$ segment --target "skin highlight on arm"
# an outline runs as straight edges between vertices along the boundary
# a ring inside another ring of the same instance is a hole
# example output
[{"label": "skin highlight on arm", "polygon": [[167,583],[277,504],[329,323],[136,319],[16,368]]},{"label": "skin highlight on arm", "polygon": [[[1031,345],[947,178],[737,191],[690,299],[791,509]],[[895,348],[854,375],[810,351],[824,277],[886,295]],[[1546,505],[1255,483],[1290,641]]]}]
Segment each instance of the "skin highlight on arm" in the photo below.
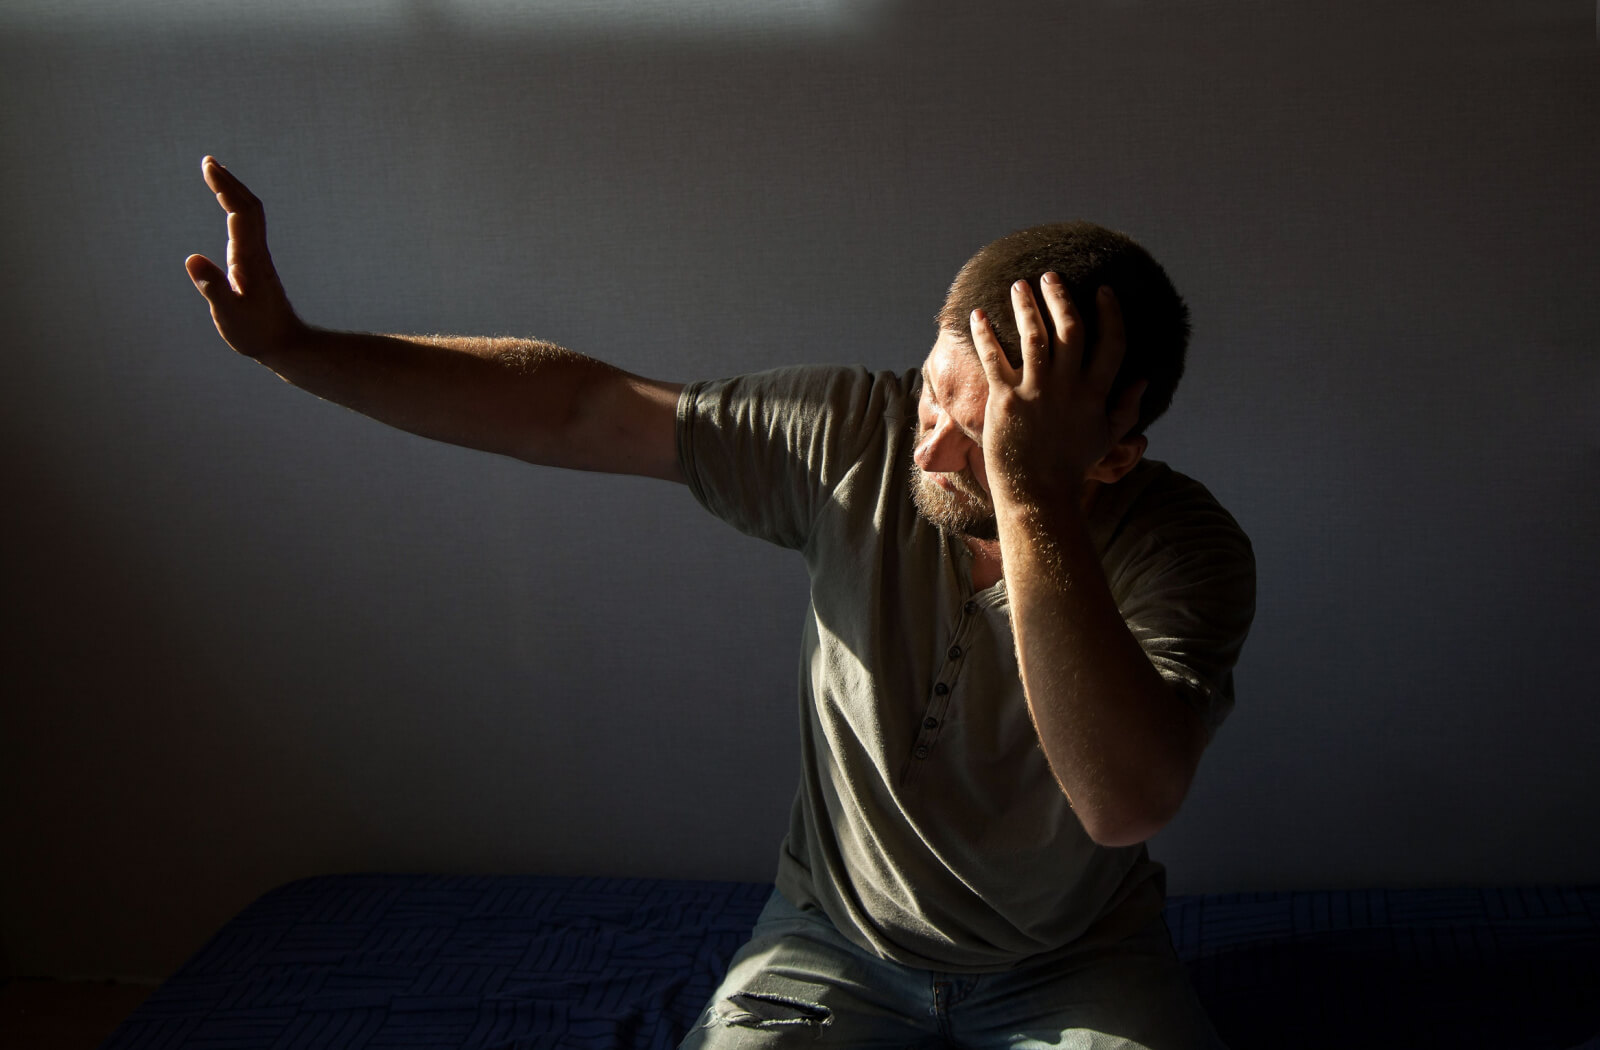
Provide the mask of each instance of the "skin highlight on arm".
[{"label": "skin highlight on arm", "polygon": [[429,438],[549,466],[683,480],[676,453],[676,400],[682,385],[647,379],[547,342],[512,338],[383,335],[333,331],[309,326],[295,315],[270,257],[262,202],[236,177],[209,155],[202,164],[203,176],[228,217],[227,270],[201,255],[191,255],[185,265],[192,282],[209,304],[216,330],[233,349],[262,363],[291,384],[390,425]]},{"label": "skin highlight on arm", "polygon": [[1187,792],[1208,737],[1198,716],[1157,672],[1120,615],[1086,525],[1085,504],[1095,485],[1118,481],[1143,456],[1144,438],[1126,438],[1136,418],[1142,387],[1135,384],[1108,414],[1105,407],[1122,355],[1121,315],[1108,288],[1100,294],[1101,337],[1088,366],[1084,366],[1083,326],[1061,284],[1047,275],[1043,285],[1053,327],[1048,331],[1027,284],[1019,281],[1012,294],[1023,345],[1021,368],[1012,368],[982,314],[972,318],[972,338],[990,387],[982,436],[1020,670],[1031,716],[1053,773],[1092,838],[1104,846],[1127,846],[1142,842],[1172,819]]}]

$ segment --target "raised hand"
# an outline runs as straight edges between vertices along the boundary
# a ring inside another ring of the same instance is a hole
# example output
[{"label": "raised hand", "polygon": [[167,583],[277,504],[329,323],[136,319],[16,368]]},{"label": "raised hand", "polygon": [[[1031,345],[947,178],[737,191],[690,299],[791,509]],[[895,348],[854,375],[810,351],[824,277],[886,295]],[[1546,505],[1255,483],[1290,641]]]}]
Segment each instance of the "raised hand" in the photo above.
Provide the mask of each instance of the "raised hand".
[{"label": "raised hand", "polygon": [[202,254],[190,255],[185,264],[188,275],[210,306],[213,320],[221,337],[237,352],[257,359],[289,344],[305,330],[289,303],[268,251],[263,204],[250,190],[211,155],[201,162],[205,181],[228,216],[227,272]]},{"label": "raised hand", "polygon": [[1145,381],[1131,385],[1108,412],[1108,398],[1126,349],[1121,309],[1110,287],[1100,287],[1097,298],[1100,326],[1096,346],[1085,362],[1084,325],[1059,275],[1046,273],[1041,282],[1050,323],[1043,318],[1028,281],[1017,281],[1010,290],[1021,343],[1021,367],[1013,369],[983,311],[974,311],[969,327],[989,384],[983,434],[986,470],[994,495],[1030,502],[1059,498],[1077,499],[1086,478],[1094,477],[1096,467],[1136,424]]}]

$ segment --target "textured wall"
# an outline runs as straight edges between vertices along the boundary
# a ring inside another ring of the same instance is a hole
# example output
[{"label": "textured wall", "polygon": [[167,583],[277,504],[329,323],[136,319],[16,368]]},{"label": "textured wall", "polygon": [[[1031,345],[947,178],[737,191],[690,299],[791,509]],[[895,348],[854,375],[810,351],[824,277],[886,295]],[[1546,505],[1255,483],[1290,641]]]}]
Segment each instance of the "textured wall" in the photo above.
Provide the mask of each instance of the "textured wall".
[{"label": "textured wall", "polygon": [[809,360],[900,368],[925,354],[944,285],[977,245],[1016,226],[1079,215],[1133,232],[1166,264],[1196,315],[1191,371],[1150,452],[1209,483],[1256,540],[1262,595],[1235,711],[1207,757],[1185,813],[1153,843],[1177,891],[1594,879],[1600,876],[1600,722],[1592,663],[1599,583],[1600,55],[1586,4],[1002,2],[797,3],[775,20],[758,3],[578,4],[353,3],[293,6],[60,0],[0,8],[0,332],[0,547],[6,590],[0,726],[0,940],[12,973],[164,975],[247,900],[290,877],[343,870],[441,870],[769,878],[793,788],[795,643],[805,592],[799,559],[733,534],[673,485],[539,470],[396,433],[293,390],[221,345],[181,268],[188,252],[222,250],[222,218],[199,178],[198,158],[215,152],[267,200],[275,253],[297,308],[328,327],[542,335],[649,374],[678,380]]}]

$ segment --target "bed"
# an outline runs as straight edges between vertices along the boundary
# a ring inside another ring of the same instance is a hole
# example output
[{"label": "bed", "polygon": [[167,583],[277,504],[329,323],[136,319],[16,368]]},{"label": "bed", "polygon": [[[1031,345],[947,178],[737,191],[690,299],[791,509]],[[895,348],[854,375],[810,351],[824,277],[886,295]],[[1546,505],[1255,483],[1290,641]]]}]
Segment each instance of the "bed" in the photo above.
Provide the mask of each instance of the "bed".
[{"label": "bed", "polygon": [[[101,1050],[189,1050],[453,1047],[505,1050],[673,1047],[699,1013],[772,888],[761,883],[548,877],[357,874],[306,878],[272,890],[244,909],[117,1029]],[[1174,896],[1165,911],[1174,942],[1222,1036],[1234,1050],[1265,1048],[1493,1047],[1497,1050],[1600,1050],[1600,890],[1600,885]]]}]

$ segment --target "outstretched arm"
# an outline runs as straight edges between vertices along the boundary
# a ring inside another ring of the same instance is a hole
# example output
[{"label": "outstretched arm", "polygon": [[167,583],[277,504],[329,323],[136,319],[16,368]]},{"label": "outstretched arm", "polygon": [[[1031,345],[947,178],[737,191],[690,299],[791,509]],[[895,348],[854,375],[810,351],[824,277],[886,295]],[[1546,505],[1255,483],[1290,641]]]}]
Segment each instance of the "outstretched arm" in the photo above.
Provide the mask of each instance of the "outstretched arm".
[{"label": "outstretched arm", "polygon": [[987,476],[993,495],[1019,665],[1029,708],[1051,769],[1092,839],[1106,846],[1127,846],[1146,840],[1173,817],[1186,794],[1209,736],[1199,716],[1157,671],[1120,614],[1084,520],[1085,481],[1115,480],[1115,462],[1130,466],[1143,451],[1143,438],[1125,439],[1137,419],[1144,383],[1132,385],[1109,414],[1105,406],[1123,355],[1122,315],[1108,287],[1099,292],[1101,337],[1086,366],[1083,327],[1064,286],[1052,273],[1041,282],[1052,323],[1047,329],[1026,281],[1011,290],[1022,343],[1021,368],[1012,368],[981,311],[974,315],[970,329],[990,385],[983,434]]},{"label": "outstretched arm", "polygon": [[208,303],[219,334],[235,351],[260,361],[290,383],[389,424],[423,436],[551,466],[683,480],[676,455],[675,410],[680,385],[645,379],[549,343],[509,338],[374,335],[323,330],[306,325],[293,311],[268,252],[263,205],[245,185],[211,156],[203,161],[204,178],[228,216],[227,270],[200,254],[186,259],[187,274]]}]

